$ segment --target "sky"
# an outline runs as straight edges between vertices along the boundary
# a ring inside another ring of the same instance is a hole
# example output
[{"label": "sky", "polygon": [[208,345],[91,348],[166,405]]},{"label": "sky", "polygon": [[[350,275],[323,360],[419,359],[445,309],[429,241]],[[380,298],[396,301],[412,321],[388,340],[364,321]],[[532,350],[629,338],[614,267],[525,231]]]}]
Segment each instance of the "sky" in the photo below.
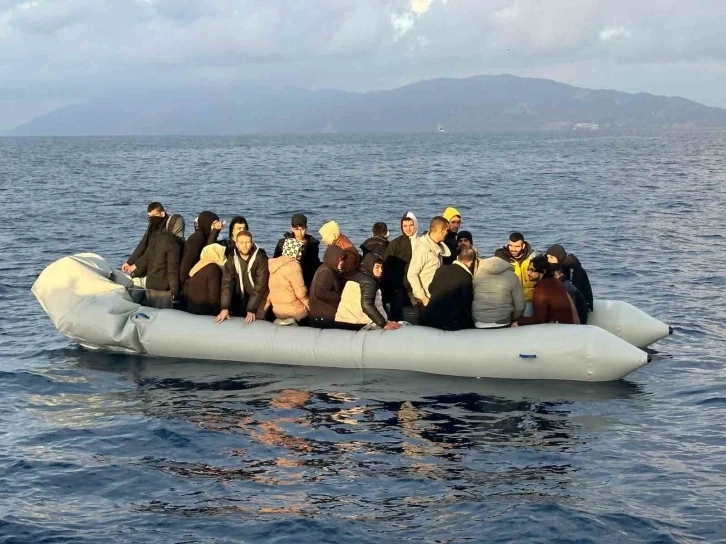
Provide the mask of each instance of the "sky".
[{"label": "sky", "polygon": [[0,0],[0,130],[7,129],[59,107],[117,93],[155,91],[245,83],[363,91],[393,88],[423,79],[505,73],[547,78],[584,87],[682,96],[713,106],[726,107],[726,0],[23,0]]}]

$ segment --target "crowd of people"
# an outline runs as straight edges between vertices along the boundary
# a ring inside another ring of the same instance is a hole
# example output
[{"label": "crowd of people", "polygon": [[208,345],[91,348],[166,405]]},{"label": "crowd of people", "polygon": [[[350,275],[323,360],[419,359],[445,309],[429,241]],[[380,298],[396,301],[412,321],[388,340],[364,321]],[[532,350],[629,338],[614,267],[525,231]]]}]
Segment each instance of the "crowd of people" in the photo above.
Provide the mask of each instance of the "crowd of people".
[{"label": "crowd of people", "polygon": [[364,328],[400,329],[402,322],[455,331],[469,328],[492,329],[552,322],[586,325],[588,315],[593,309],[593,296],[588,275],[575,255],[569,254],[561,244],[551,245],[543,255],[535,251],[520,232],[511,232],[507,244],[485,257],[474,245],[472,233],[461,229],[463,216],[452,206],[431,220],[421,236],[416,216],[410,211],[400,219],[401,234],[390,241],[387,223],[377,221],[359,250],[334,221],[326,222],[318,231],[325,249],[320,260],[320,241],[308,232],[308,219],[302,212],[292,215],[290,229],[281,237],[271,258],[256,244],[247,220],[239,215],[230,220],[227,239],[218,239],[225,224],[214,212],[204,211],[195,219],[194,232],[185,240],[185,220],[178,214],[168,214],[161,203],[155,201],[147,207],[148,227],[136,249],[121,269],[132,276],[138,301],[155,308],[183,310],[195,314],[212,316],[217,324],[239,315],[248,323],[261,319],[279,324],[357,330]]}]

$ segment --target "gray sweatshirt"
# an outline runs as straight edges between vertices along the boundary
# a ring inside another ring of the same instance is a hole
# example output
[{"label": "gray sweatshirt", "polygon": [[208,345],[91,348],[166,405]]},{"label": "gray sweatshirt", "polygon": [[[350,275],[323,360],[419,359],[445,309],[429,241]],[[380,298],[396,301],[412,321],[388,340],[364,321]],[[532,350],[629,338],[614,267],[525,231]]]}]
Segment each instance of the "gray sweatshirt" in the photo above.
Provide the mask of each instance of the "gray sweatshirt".
[{"label": "gray sweatshirt", "polygon": [[473,279],[474,299],[472,306],[472,313],[475,322],[490,324],[509,324],[522,316],[526,306],[525,295],[521,284],[514,272],[513,266],[508,262],[496,257],[481,259],[476,273]]}]

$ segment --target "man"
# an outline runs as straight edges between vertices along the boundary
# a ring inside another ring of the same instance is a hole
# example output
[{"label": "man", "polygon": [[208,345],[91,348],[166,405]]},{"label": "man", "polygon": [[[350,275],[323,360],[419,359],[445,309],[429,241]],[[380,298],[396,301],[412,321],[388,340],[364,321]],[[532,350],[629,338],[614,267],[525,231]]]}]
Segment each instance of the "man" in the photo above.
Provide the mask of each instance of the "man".
[{"label": "man", "polygon": [[245,323],[251,323],[258,319],[264,319],[267,308],[269,277],[268,258],[265,251],[255,245],[252,234],[248,231],[241,231],[236,238],[236,247],[233,256],[226,261],[222,280],[221,311],[215,319],[215,323],[220,323],[230,318],[230,309],[237,315],[246,314]]},{"label": "man", "polygon": [[347,255],[342,272],[344,277],[348,278],[355,274],[360,267],[361,261],[360,255],[350,239],[346,236],[341,234],[339,224],[334,221],[330,221],[322,226],[319,231],[323,243],[327,246],[335,245],[343,249]]},{"label": "man", "polygon": [[248,222],[244,216],[237,215],[233,217],[229,224],[228,239],[217,242],[225,246],[225,257],[227,258],[232,257],[236,248],[236,237],[239,232],[250,230]]},{"label": "man", "polygon": [[443,243],[448,231],[449,225],[445,217],[437,216],[430,221],[429,231],[420,238],[412,255],[407,274],[416,306],[427,306],[430,301],[430,294],[429,287],[437,269],[442,266],[442,259],[451,256],[449,248]]},{"label": "man", "polygon": [[449,223],[447,234],[444,242],[450,250],[450,256],[444,257],[443,264],[452,264],[455,260],[458,249],[457,235],[462,223],[462,216],[456,208],[448,207],[443,211],[443,216]]},{"label": "man", "polygon": [[340,301],[344,283],[341,273],[347,255],[344,250],[337,246],[331,246],[326,249],[323,258],[323,262],[315,273],[309,294],[309,311],[310,325],[317,328],[335,328],[335,317]]},{"label": "man", "polygon": [[423,325],[449,331],[456,331],[473,327],[472,310],[473,297],[472,272],[476,258],[476,252],[471,248],[463,248],[459,250],[457,258],[454,264],[441,266],[435,273],[429,289],[431,296],[430,302],[423,313],[422,320]]},{"label": "man", "polygon": [[320,242],[314,237],[307,233],[308,227],[308,219],[303,213],[295,213],[291,219],[291,232],[285,232],[283,236],[278,242],[272,258],[279,258],[283,253],[283,249],[285,241],[292,238],[302,243],[303,247],[300,262],[302,269],[304,283],[307,289],[311,287],[314,275],[321,263],[319,253]]},{"label": "man", "polygon": [[[176,235],[181,237],[182,242],[184,239],[183,225],[184,226],[183,218],[180,223],[177,219],[172,223],[172,218],[181,218],[180,214],[168,216],[162,204],[158,202],[153,202],[148,205],[147,210],[148,226],[141,240],[131,255],[120,269],[127,274],[133,272],[133,267],[137,260],[141,257],[148,247],[150,235],[159,232],[167,232],[170,224],[178,225]],[[177,231],[180,224],[181,226],[181,232]]]},{"label": "man", "polygon": [[588,308],[586,299],[582,292],[569,281],[566,275],[566,271],[563,265],[559,264],[552,265],[554,277],[562,282],[575,305],[580,324],[587,324],[588,314]]},{"label": "man", "polygon": [[563,268],[563,272],[572,285],[578,289],[585,298],[588,311],[593,311],[593,294],[589,278],[587,273],[576,256],[572,254],[568,254],[562,245],[556,244],[549,247],[546,252],[548,260],[551,264],[560,264]]},{"label": "man", "polygon": [[531,245],[526,241],[521,233],[517,232],[510,233],[507,249],[511,256],[511,261],[514,271],[520,282],[524,290],[526,300],[529,304],[532,302],[535,283],[529,279],[527,272],[531,260],[538,255],[536,251],[532,249]]},{"label": "man", "polygon": [[372,228],[372,236],[363,242],[360,247],[364,258],[369,253],[375,253],[382,258],[385,258],[385,254],[387,247],[389,244],[389,232],[386,223],[382,222],[375,222]]},{"label": "man", "polygon": [[183,218],[176,214],[170,220],[165,231],[152,230],[146,249],[130,269],[133,278],[145,278],[145,286],[146,304],[151,307],[161,309],[170,309],[179,302],[181,290],[179,278],[179,272],[183,242],[178,233],[184,231]]},{"label": "man", "polygon": [[506,328],[523,315],[526,305],[524,290],[511,265],[509,250],[500,247],[495,253],[493,257],[479,260],[478,268],[473,279],[474,300],[472,306],[472,312],[476,327],[482,329]]},{"label": "man", "polygon": [[579,324],[579,319],[573,302],[570,298],[562,282],[554,278],[552,268],[548,261],[546,256],[537,256],[532,259],[528,267],[527,272],[530,281],[535,284],[533,298],[534,315],[530,317],[521,317],[511,326],[518,326],[553,322],[571,324]]},{"label": "man", "polygon": [[400,324],[388,320],[383,306],[379,283],[383,270],[383,258],[374,253],[369,253],[363,258],[361,269],[346,282],[335,317],[336,323],[344,324],[344,328],[352,328],[350,326],[361,328],[372,324],[385,330],[395,330],[401,328]]},{"label": "man", "polygon": [[393,321],[403,321],[403,308],[415,303],[413,297],[410,284],[406,276],[413,252],[418,242],[417,234],[418,230],[418,222],[416,216],[411,212],[407,212],[401,219],[400,226],[402,234],[393,240],[386,249],[383,271],[382,290],[384,304],[390,306],[390,316]]}]

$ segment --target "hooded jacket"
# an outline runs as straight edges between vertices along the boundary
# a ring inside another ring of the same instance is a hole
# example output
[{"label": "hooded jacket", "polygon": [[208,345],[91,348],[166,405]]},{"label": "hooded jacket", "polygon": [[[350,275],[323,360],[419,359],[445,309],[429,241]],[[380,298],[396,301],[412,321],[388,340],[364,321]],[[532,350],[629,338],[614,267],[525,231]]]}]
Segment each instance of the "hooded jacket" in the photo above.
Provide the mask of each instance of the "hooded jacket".
[{"label": "hooded jacket", "polygon": [[249,224],[245,217],[238,215],[234,216],[230,222],[228,230],[228,238],[217,242],[221,244],[225,247],[225,257],[232,257],[236,248],[236,243],[233,237],[234,227],[238,224],[242,224],[249,227]]},{"label": "hooded jacket", "polygon": [[381,294],[378,281],[373,274],[373,266],[383,260],[378,255],[371,253],[364,258],[360,270],[346,283],[342,293],[340,303],[335,315],[335,321],[343,323],[366,325],[373,323],[380,328],[386,327],[387,316],[383,307]]},{"label": "hooded jacket", "polygon": [[169,291],[173,300],[179,299],[180,292],[179,271],[179,265],[183,248],[183,240],[171,232],[178,232],[175,222],[182,221],[181,216],[174,216],[168,226],[168,231],[154,231],[149,238],[148,245],[142,256],[136,262],[136,268],[132,274],[133,277],[146,277],[146,288],[159,291]]},{"label": "hooded jacket", "polygon": [[243,259],[236,250],[231,258],[228,258],[225,264],[222,285],[221,309],[230,310],[233,304],[233,296],[246,300],[246,311],[253,313],[260,317],[264,312],[269,290],[269,275],[268,258],[265,250],[254,245],[248,260]]},{"label": "hooded jacket", "polygon": [[310,304],[307,291],[304,282],[301,264],[295,258],[287,256],[281,256],[269,260],[269,300],[276,318],[281,319],[294,318],[297,322],[308,316]]},{"label": "hooded jacket", "polygon": [[562,245],[556,244],[549,247],[546,252],[546,255],[551,255],[557,258],[558,263],[562,265],[565,270],[565,274],[567,278],[581,293],[585,299],[588,311],[593,311],[593,294],[588,274],[582,266],[578,258],[573,254],[568,254]]},{"label": "hooded jacket", "polygon": [[342,258],[346,258],[347,254],[338,246],[330,246],[325,251],[322,264],[316,272],[311,286],[309,298],[309,310],[311,319],[323,319],[333,321],[340,301],[344,282],[338,270],[338,263]]},{"label": "hooded jacket", "polygon": [[472,313],[475,322],[491,325],[508,325],[523,315],[526,305],[524,290],[514,271],[512,264],[498,257],[479,260],[479,265],[473,280],[473,296]]},{"label": "hooded jacket", "polygon": [[552,322],[570,324],[579,324],[579,320],[577,314],[574,304],[562,282],[551,276],[538,280],[534,292],[533,301],[534,315],[530,317],[522,317],[518,319],[518,325],[526,325],[546,323]]},{"label": "hooded jacket", "polygon": [[158,227],[154,227],[151,222],[148,223],[147,228],[139,243],[127,261],[128,265],[134,265],[137,261],[144,253],[148,247],[151,235],[160,232],[169,232],[172,225],[173,234],[184,241],[184,222],[182,216],[177,214],[171,215],[167,214],[164,221]]},{"label": "hooded jacket", "polygon": [[[314,237],[309,234],[305,234],[305,243],[300,261],[304,283],[307,289],[311,287],[314,275],[321,263],[319,256],[319,252],[320,242]],[[294,238],[294,234],[286,231],[283,236],[278,242],[272,258],[276,258],[281,257],[284,243],[286,239]]]},{"label": "hooded jacket", "polygon": [[414,302],[410,284],[406,276],[413,252],[413,250],[418,243],[418,222],[416,217],[412,212],[408,212],[401,221],[401,226],[404,219],[411,219],[414,223],[414,232],[412,237],[402,234],[390,242],[386,250],[384,262],[384,267],[382,283],[382,289],[384,300],[389,301],[393,298],[393,293],[403,290],[406,291],[413,305]]},{"label": "hooded jacket", "polygon": [[[450,256],[443,258],[443,264],[452,264],[456,259],[458,251],[458,246],[457,233],[448,230],[443,243],[449,248]],[[454,207],[447,207],[443,213],[443,217],[448,221],[450,221],[457,216],[461,217],[461,213]]]},{"label": "hooded jacket", "polygon": [[442,258],[450,257],[451,253],[447,246],[442,243],[436,244],[426,232],[419,240],[413,253],[406,276],[411,286],[412,293],[415,301],[421,301],[426,297],[430,298],[429,286],[437,269],[442,265]]},{"label": "hooded jacket", "polygon": [[528,278],[527,270],[531,261],[538,253],[534,250],[532,248],[529,242],[525,242],[524,248],[522,252],[522,256],[519,260],[512,257],[511,261],[515,274],[519,280],[524,290],[526,301],[531,302],[533,298],[535,283]]},{"label": "hooded jacket", "polygon": [[180,283],[184,285],[192,268],[200,259],[202,250],[205,246],[216,242],[220,231],[212,229],[212,224],[219,219],[217,215],[209,211],[203,211],[198,218],[199,230],[193,233],[184,245],[184,250],[182,260],[180,267]]},{"label": "hooded jacket", "polygon": [[385,258],[386,251],[390,241],[386,238],[381,236],[372,236],[364,241],[361,245],[360,248],[362,252],[362,256],[365,257],[369,253],[374,253],[383,259]]},{"label": "hooded jacket", "polygon": [[337,246],[344,250],[348,255],[343,268],[342,273],[344,277],[349,277],[356,273],[361,264],[361,259],[360,255],[350,239],[346,236],[341,234],[338,223],[334,221],[330,221],[322,226],[319,232],[323,240],[329,239],[333,241],[331,245]]},{"label": "hooded jacket", "polygon": [[221,287],[223,275],[223,269],[225,262],[225,247],[220,244],[210,244],[202,250],[200,261],[190,270],[190,276],[184,287],[186,303],[186,310],[190,313],[198,315],[218,315],[221,309]]},{"label": "hooded jacket", "polygon": [[430,285],[431,301],[423,310],[422,319],[423,325],[444,330],[455,331],[473,327],[472,310],[473,293],[472,280],[472,273],[461,261],[457,261],[453,264],[441,266],[435,273]]},{"label": "hooded jacket", "polygon": [[568,280],[562,276],[561,280],[574,304],[579,320],[580,324],[586,325],[588,318],[588,309],[586,300],[583,294]]}]

